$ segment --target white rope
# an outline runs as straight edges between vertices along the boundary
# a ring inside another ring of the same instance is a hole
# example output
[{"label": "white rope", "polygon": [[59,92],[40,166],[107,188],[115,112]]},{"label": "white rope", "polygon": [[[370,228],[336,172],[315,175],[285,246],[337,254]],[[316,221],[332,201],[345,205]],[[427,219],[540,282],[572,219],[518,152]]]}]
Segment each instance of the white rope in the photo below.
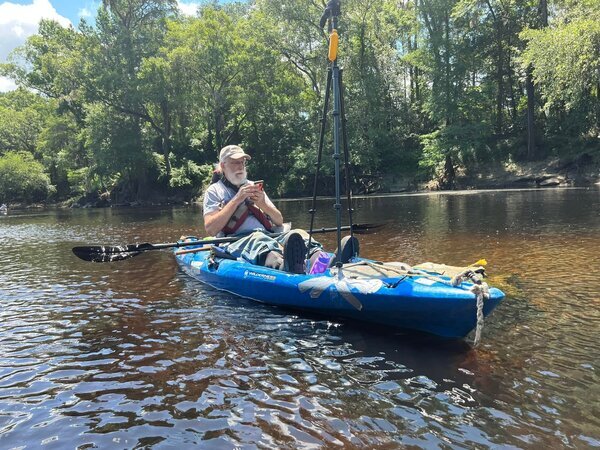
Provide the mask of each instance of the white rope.
[{"label": "white rope", "polygon": [[484,315],[483,313],[484,299],[489,298],[489,287],[486,282],[481,282],[481,284],[474,284],[471,290],[476,296],[476,300],[477,312],[476,316],[477,318],[476,328],[474,342],[474,346],[478,346],[481,340],[481,336],[484,324]]},{"label": "white rope", "polygon": [[484,325],[484,313],[483,315],[484,300],[490,297],[488,284],[482,281],[480,275],[469,268],[454,277],[451,281],[453,286],[458,286],[464,281],[469,280],[474,283],[470,290],[476,297],[476,328],[474,342],[474,346],[478,346],[481,340],[481,336]]}]

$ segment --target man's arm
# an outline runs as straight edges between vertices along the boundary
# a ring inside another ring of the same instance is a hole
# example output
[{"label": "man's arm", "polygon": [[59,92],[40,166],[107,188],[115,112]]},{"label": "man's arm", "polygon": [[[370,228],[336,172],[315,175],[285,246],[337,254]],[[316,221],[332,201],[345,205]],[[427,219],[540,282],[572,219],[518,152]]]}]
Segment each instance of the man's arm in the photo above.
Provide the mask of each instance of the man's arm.
[{"label": "man's arm", "polygon": [[283,217],[281,213],[268,198],[265,193],[263,198],[256,201],[256,205],[266,214],[268,215],[275,226],[281,226],[283,223]]},{"label": "man's arm", "polygon": [[204,214],[205,229],[208,235],[212,236],[216,236],[227,224],[233,215],[240,203],[234,202],[234,198],[221,209],[208,213]]}]

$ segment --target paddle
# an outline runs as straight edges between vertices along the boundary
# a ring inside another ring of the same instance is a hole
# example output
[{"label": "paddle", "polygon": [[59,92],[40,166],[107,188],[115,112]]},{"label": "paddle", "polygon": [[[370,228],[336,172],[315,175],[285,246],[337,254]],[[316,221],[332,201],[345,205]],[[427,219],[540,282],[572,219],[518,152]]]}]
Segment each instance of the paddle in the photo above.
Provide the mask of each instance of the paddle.
[{"label": "paddle", "polygon": [[[183,242],[153,244],[149,243],[131,244],[120,246],[77,246],[72,249],[73,253],[79,258],[86,261],[95,262],[111,262],[125,260],[136,256],[144,252],[154,250],[160,250],[170,248],[178,248],[188,246],[200,246],[234,242],[248,235],[242,235],[240,236],[234,236],[193,241]],[[362,234],[370,233],[386,224],[378,224],[368,223],[366,224],[355,224],[351,226],[344,226],[340,228],[344,231],[348,231],[352,228],[353,233]],[[337,227],[329,228],[313,229],[312,234],[336,232]],[[281,235],[283,233],[266,233],[267,236],[274,237]]]}]

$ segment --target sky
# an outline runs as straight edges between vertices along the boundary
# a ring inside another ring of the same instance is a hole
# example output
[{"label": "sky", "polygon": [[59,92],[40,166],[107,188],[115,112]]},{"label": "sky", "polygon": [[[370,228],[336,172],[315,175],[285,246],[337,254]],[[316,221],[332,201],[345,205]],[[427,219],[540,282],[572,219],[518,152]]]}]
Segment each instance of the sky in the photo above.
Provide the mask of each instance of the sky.
[{"label": "sky", "polygon": [[[0,62],[5,62],[10,52],[24,43],[29,36],[37,33],[39,21],[43,18],[55,19],[64,26],[72,25],[76,27],[81,19],[92,20],[101,2],[100,0],[14,0],[6,1],[0,0]],[[179,9],[186,15],[195,15],[196,9],[202,0],[178,0]],[[0,92],[5,92],[16,88],[12,80],[0,76]]]}]

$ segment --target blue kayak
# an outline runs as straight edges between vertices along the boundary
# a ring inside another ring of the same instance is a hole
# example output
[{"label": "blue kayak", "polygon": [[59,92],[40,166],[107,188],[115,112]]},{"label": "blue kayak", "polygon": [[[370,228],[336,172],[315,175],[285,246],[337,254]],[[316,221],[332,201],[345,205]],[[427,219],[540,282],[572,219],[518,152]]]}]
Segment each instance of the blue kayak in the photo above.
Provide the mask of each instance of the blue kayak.
[{"label": "blue kayak", "polygon": [[[400,266],[388,265],[356,257],[339,272],[337,268],[328,269],[325,273],[315,275],[293,274],[252,264],[246,261],[217,258],[208,251],[176,255],[176,260],[187,274],[199,281],[220,290],[263,303],[324,315],[335,318],[344,318],[403,329],[415,330],[449,338],[463,338],[477,326],[477,296],[473,291],[474,283],[465,281],[454,287],[450,283],[451,277],[425,270],[405,272]],[[504,297],[504,292],[492,287],[487,291],[483,305],[483,315],[488,316]]]}]

